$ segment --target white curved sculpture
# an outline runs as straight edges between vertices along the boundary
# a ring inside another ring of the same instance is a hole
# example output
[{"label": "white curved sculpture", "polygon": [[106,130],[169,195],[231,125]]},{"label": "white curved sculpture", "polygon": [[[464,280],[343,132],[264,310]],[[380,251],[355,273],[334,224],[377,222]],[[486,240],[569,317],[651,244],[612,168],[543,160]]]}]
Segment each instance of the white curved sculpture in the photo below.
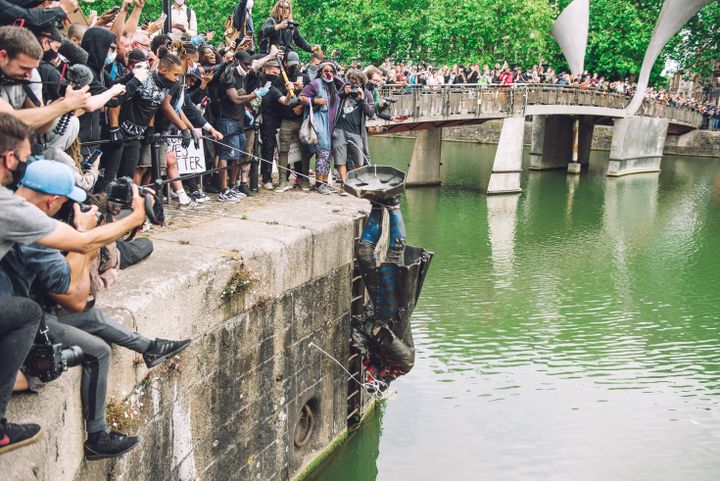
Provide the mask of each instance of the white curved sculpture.
[{"label": "white curved sculpture", "polygon": [[[645,55],[637,83],[637,90],[631,101],[625,109],[621,111],[621,116],[630,117],[636,114],[644,99],[650,75],[654,64],[662,50],[673,35],[679,31],[685,24],[692,17],[706,5],[711,3],[715,0],[665,0]],[[560,46],[574,76],[582,73],[584,68],[584,59],[586,54],[589,25],[589,0],[573,0],[558,17],[551,31],[553,36]]]},{"label": "white curved sculpture", "polygon": [[626,116],[632,116],[638,111],[646,94],[646,90],[652,68],[660,53],[671,37],[683,27],[687,21],[706,5],[715,0],[665,0],[644,58],[637,84],[637,90],[632,100],[625,110]]},{"label": "white curved sculpture", "polygon": [[559,45],[567,61],[573,76],[580,75],[584,69],[584,62],[586,53],[589,27],[589,0],[573,0],[563,11],[558,17],[552,28],[551,33]]}]

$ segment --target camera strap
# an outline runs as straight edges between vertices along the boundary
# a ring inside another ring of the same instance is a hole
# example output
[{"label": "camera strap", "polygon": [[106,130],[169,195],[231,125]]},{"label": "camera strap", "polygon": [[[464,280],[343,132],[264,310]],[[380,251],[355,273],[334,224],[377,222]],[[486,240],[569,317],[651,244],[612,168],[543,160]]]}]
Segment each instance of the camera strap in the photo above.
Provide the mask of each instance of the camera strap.
[{"label": "camera strap", "polygon": [[43,312],[36,337],[41,342],[48,344],[52,344],[48,335],[49,330],[45,322],[45,315],[44,310]]},{"label": "camera strap", "polygon": [[22,86],[24,92],[35,107],[39,107],[41,106],[41,102],[37,97],[28,83],[23,83]]}]

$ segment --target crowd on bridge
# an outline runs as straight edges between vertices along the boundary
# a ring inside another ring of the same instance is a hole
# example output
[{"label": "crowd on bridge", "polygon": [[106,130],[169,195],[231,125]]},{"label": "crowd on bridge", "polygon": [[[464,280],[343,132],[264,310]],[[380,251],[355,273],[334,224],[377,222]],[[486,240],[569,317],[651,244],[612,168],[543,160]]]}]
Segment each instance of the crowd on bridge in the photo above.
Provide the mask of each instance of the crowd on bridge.
[{"label": "crowd on bridge", "polygon": [[[196,12],[182,0],[173,0],[170,26],[163,18],[140,24],[145,0],[128,0],[100,15],[86,18],[79,12],[77,0],[53,2],[0,0],[0,129],[0,353],[0,453],[31,443],[40,436],[40,425],[7,423],[5,412],[12,390],[33,389],[61,374],[63,362],[83,364],[82,393],[87,434],[84,453],[89,460],[117,457],[136,446],[138,438],[114,431],[107,425],[105,401],[112,343],[139,353],[149,369],[185,349],[191,341],[153,339],[127,329],[87,301],[115,282],[121,270],[144,259],[153,251],[149,239],[122,240],[121,236],[146,224],[148,218],[163,224],[163,192],[137,189],[140,184],[160,186],[157,181],[165,178],[178,208],[197,209],[212,201],[233,204],[264,191],[282,195],[293,189],[324,195],[343,194],[342,186],[349,170],[368,164],[367,121],[373,118],[391,119],[393,99],[381,95],[383,85],[407,86],[553,84],[632,95],[634,83],[588,73],[577,77],[540,65],[525,69],[504,64],[434,67],[426,63],[387,61],[379,65],[339,64],[302,36],[288,0],[278,0],[259,29],[252,23],[253,0],[239,2],[220,45],[213,45],[213,33],[199,33]],[[177,156],[194,148],[203,154],[208,175],[180,177]],[[694,101],[651,89],[650,96],[658,101],[699,108]],[[306,51],[310,61],[302,65],[297,51]],[[41,325],[50,329],[50,336],[36,336]]]},{"label": "crowd on bridge", "polygon": [[[444,86],[457,85],[506,86],[519,85],[534,85],[565,86],[584,90],[618,94],[630,97],[634,95],[637,89],[637,83],[628,78],[611,79],[606,75],[586,71],[579,75],[573,75],[566,71],[556,71],[553,67],[536,64],[526,68],[516,65],[512,67],[506,62],[495,64],[492,69],[487,63],[481,67],[478,63],[435,66],[425,62],[404,61],[396,62],[387,59],[379,66],[387,82],[403,86],[408,89],[419,87],[441,88]],[[670,91],[664,88],[647,87],[646,92],[647,99],[672,107],[678,107],[696,111],[704,115],[705,119],[702,127],[717,130],[720,126],[720,110],[718,97],[702,92],[691,95]]]}]

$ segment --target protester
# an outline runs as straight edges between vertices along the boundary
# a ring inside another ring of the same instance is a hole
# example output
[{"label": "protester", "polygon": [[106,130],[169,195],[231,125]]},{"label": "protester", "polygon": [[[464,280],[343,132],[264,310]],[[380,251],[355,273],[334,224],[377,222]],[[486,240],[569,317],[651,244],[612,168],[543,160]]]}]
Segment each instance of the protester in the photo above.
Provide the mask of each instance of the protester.
[{"label": "protester", "polygon": [[294,20],[292,14],[292,6],[290,2],[286,0],[279,0],[272,9],[270,16],[266,21],[263,26],[260,33],[259,48],[262,53],[269,53],[271,46],[275,46],[281,49],[292,49],[296,47],[308,52],[321,53],[321,49],[319,45],[310,45],[300,33],[299,26]]},{"label": "protester", "polygon": [[185,0],[173,0],[171,11],[172,25],[172,33],[179,36],[186,35],[189,37],[193,37],[197,35],[198,31],[197,22],[197,16],[194,10],[193,10],[185,4]]},{"label": "protester", "polygon": [[329,180],[332,145],[332,138],[340,100],[337,89],[342,87],[342,81],[336,77],[337,65],[329,60],[320,64],[320,77],[311,82],[303,88],[301,98],[305,104],[318,109],[314,113],[315,123],[319,141],[314,150],[316,161],[316,189],[319,193],[327,195],[334,191],[328,182]]},{"label": "protester", "polygon": [[[111,353],[110,343],[114,343],[143,354],[146,364],[151,367],[183,350],[190,344],[190,340],[179,341],[151,340],[128,330],[93,307],[85,309],[90,291],[90,279],[88,264],[98,253],[85,254],[71,253],[66,257],[58,250],[33,244],[25,246],[15,245],[3,260],[3,273],[12,279],[12,289],[0,289],[0,295],[11,295],[29,298],[33,286],[49,297],[48,305],[56,303],[72,314],[56,315],[52,309],[45,312],[45,323],[54,340],[65,347],[79,346],[83,353],[83,373],[81,389],[88,437],[84,447],[87,460],[96,460],[119,456],[133,448],[137,444],[138,438],[109,430],[106,421],[106,395]],[[82,202],[87,198],[85,192],[74,186],[74,177],[69,167],[56,162],[41,160],[30,165],[15,195],[27,201],[50,216],[56,214],[67,200]]]},{"label": "protester", "polygon": [[347,171],[364,165],[369,157],[369,149],[367,143],[367,137],[366,120],[374,117],[374,104],[372,94],[366,87],[367,77],[359,70],[352,69],[347,72],[346,77],[348,83],[344,85],[339,95],[340,101],[337,120],[332,139],[332,157],[339,174],[341,193],[345,182]]},{"label": "protester", "polygon": [[[0,113],[0,181],[0,260],[14,245],[35,242],[47,247],[73,252],[89,253],[111,242],[133,228],[142,224],[145,218],[144,202],[137,194],[137,188],[133,188],[133,213],[122,220],[96,229],[92,229],[96,208],[83,214],[77,206],[74,210],[75,225],[86,232],[81,233],[66,224],[50,219],[36,207],[22,199],[13,196],[6,186],[18,181],[23,177],[26,163],[31,151],[32,128],[10,115]],[[13,424],[6,421],[4,415],[18,370],[23,362],[35,337],[43,313],[38,305],[30,300],[16,297],[0,296],[0,454],[37,440],[40,433],[40,427],[35,424]]]}]

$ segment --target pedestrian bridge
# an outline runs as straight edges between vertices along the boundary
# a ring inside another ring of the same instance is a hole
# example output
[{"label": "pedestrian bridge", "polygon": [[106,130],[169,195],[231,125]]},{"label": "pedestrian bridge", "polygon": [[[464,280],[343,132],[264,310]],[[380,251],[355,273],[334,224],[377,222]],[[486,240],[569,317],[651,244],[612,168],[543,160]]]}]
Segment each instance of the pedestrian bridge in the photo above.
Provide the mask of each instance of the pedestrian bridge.
[{"label": "pedestrian bridge", "polygon": [[408,171],[408,185],[426,185],[439,184],[442,128],[476,124],[495,119],[504,120],[493,170],[487,189],[488,193],[520,192],[520,179],[525,118],[532,116],[531,169],[567,168],[570,173],[579,173],[588,162],[594,124],[610,124],[614,127],[608,174],[612,176],[643,172],[659,171],[666,135],[685,133],[701,126],[702,115],[691,109],[666,105],[649,99],[645,100],[636,115],[629,118],[624,110],[631,98],[620,94],[563,86],[517,84],[506,86],[456,85],[427,87],[387,86],[380,91],[381,97],[396,99],[391,109],[392,120],[375,119],[367,123],[372,134],[420,130]]}]

